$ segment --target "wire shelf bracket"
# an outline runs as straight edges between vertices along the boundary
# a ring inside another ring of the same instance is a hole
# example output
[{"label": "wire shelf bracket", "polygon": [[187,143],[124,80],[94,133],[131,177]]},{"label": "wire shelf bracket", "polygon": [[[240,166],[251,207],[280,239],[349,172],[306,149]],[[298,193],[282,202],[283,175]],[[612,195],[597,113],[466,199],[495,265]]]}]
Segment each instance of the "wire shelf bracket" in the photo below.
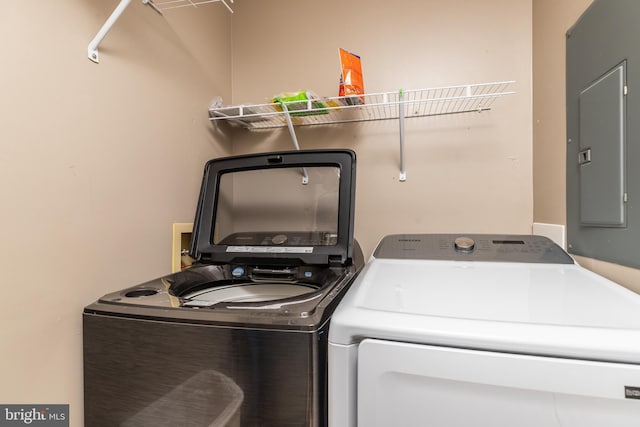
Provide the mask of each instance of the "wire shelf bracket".
[{"label": "wire shelf bracket", "polygon": [[[88,58],[95,63],[99,63],[99,56],[98,47],[116,22],[127,8],[131,4],[132,0],[121,0],[112,13],[89,44],[87,50]],[[233,14],[233,11],[226,0],[167,0],[163,1],[141,0],[143,4],[149,6],[162,16],[164,10],[186,7],[195,7],[206,4],[220,2]],[[228,0],[232,3],[235,0]]]},{"label": "wire shelf bracket", "polygon": [[400,89],[398,95],[398,99],[399,131],[400,155],[400,166],[399,181],[402,182],[406,181],[405,154],[404,144],[405,140],[404,126],[405,116],[405,110],[403,101],[404,97],[403,91],[404,90]]},{"label": "wire shelf bracket", "polygon": [[299,101],[230,106],[213,105],[208,109],[211,122],[222,121],[251,130],[271,129],[288,127],[294,146],[300,150],[294,127],[385,120],[399,120],[400,156],[400,182],[406,181],[407,177],[405,162],[405,119],[412,118],[487,111],[491,109],[495,100],[502,96],[515,94],[509,89],[516,81],[496,82],[453,86],[379,93],[336,97]]},{"label": "wire shelf bracket", "polygon": [[[296,150],[300,151],[300,147],[297,138],[288,107],[285,103],[281,103],[282,108],[285,114],[284,114],[290,134],[293,143]],[[303,167],[301,170],[303,176],[302,179],[302,184],[305,185],[309,183],[309,179],[307,169]]]}]

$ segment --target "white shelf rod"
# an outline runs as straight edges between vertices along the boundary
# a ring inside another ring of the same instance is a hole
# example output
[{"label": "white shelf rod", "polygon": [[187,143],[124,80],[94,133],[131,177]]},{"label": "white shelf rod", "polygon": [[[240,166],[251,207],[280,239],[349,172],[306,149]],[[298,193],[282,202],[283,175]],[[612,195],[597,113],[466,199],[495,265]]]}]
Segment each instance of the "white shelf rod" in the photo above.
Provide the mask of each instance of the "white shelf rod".
[{"label": "white shelf rod", "polygon": [[88,58],[95,63],[99,63],[99,58],[98,47],[106,35],[127,7],[128,7],[132,0],[121,0],[117,7],[112,13],[96,35],[88,45]]}]

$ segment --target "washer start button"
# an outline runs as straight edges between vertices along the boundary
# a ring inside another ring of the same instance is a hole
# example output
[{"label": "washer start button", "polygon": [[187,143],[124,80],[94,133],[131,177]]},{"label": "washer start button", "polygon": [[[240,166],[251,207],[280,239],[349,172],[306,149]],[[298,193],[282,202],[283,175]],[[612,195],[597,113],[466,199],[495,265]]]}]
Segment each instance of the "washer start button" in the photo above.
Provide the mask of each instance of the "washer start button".
[{"label": "washer start button", "polygon": [[475,241],[472,239],[468,237],[457,237],[454,241],[454,247],[456,251],[461,252],[471,252],[474,250],[475,246]]}]

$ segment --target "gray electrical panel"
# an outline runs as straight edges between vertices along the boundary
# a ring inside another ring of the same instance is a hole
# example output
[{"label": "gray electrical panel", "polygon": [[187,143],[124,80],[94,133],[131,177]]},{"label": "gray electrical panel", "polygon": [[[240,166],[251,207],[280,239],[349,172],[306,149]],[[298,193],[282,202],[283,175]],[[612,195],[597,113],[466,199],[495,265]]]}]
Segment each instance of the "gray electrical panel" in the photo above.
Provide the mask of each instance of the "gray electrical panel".
[{"label": "gray electrical panel", "polygon": [[578,152],[579,198],[580,226],[620,227],[625,225],[624,193],[624,88],[625,62],[596,80],[579,94],[578,111]]},{"label": "gray electrical panel", "polygon": [[638,45],[640,38],[640,0],[595,0],[567,33],[566,46],[567,124],[567,236],[569,252],[589,257],[640,268],[640,251],[637,244],[640,240],[640,210],[633,205],[640,197],[640,168],[632,166],[640,159],[640,52]]}]

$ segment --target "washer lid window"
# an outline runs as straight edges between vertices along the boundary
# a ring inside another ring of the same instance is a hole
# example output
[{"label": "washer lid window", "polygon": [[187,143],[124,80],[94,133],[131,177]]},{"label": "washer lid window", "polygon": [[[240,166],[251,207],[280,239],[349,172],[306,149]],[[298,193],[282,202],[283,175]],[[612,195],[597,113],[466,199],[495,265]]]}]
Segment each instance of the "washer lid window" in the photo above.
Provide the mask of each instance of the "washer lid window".
[{"label": "washer lid window", "polygon": [[355,153],[349,150],[307,150],[231,157],[211,160],[206,166],[192,238],[191,254],[201,261],[217,263],[242,262],[261,264],[313,264],[322,265],[335,264],[346,265],[351,264],[353,249],[353,227],[355,180]]}]

